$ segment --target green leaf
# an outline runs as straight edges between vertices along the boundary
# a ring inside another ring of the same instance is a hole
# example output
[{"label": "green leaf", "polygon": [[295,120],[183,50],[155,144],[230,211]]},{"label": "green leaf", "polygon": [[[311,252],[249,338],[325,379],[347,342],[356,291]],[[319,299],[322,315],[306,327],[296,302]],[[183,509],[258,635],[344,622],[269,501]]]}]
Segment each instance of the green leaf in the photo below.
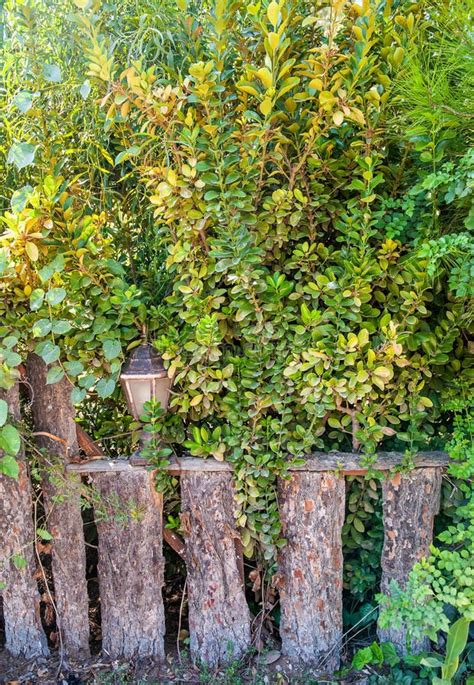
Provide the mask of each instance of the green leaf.
[{"label": "green leaf", "polygon": [[72,403],[75,404],[80,404],[85,398],[87,394],[87,390],[76,387],[72,390],[70,398]]},{"label": "green leaf", "polygon": [[17,461],[12,455],[7,455],[0,458],[0,472],[9,477],[13,478],[17,478],[19,474],[19,466]]},{"label": "green leaf", "polygon": [[45,541],[49,541],[53,539],[53,537],[51,533],[46,530],[42,528],[37,528],[36,531],[37,536],[41,538],[41,539]]},{"label": "green leaf", "polygon": [[34,323],[32,329],[32,333],[33,337],[43,337],[47,335],[51,332],[52,327],[51,320],[44,318],[40,319]]},{"label": "green leaf", "polygon": [[33,190],[31,185],[28,184],[15,191],[12,196],[10,201],[10,205],[12,212],[17,213],[21,212],[26,206]]},{"label": "green leaf", "polygon": [[58,360],[60,356],[60,348],[49,340],[39,343],[35,348],[35,352],[43,359],[46,364],[51,364]]},{"label": "green leaf", "polygon": [[100,398],[106,398],[111,396],[115,388],[116,384],[115,380],[111,378],[106,379],[104,378],[97,383],[96,390]]},{"label": "green leaf", "polygon": [[84,371],[84,367],[82,363],[78,361],[71,361],[63,363],[65,368],[67,373],[72,376],[77,376]]},{"label": "green leaf", "polygon": [[26,559],[20,554],[16,554],[12,556],[12,562],[17,569],[17,570],[21,570],[27,567],[27,563]]},{"label": "green leaf", "polygon": [[135,145],[121,152],[115,157],[114,164],[116,165],[135,155],[139,154],[141,150],[140,146]]},{"label": "green leaf", "polygon": [[28,166],[34,162],[36,146],[29,143],[21,142],[23,143],[15,143],[10,147],[7,158],[7,163],[13,164],[20,170]]},{"label": "green leaf", "polygon": [[58,304],[63,301],[67,294],[65,289],[61,287],[57,288],[53,288],[49,290],[46,294],[46,300],[50,305],[54,306]]},{"label": "green leaf", "polygon": [[113,339],[108,339],[103,342],[103,350],[105,358],[109,361],[116,358],[120,356],[122,349],[120,341]]},{"label": "green leaf", "polygon": [[16,346],[19,340],[17,336],[12,335],[4,338],[2,343],[4,348],[10,349]]},{"label": "green leaf", "polygon": [[41,93],[31,93],[27,91],[20,91],[13,97],[12,104],[19,109],[22,113],[26,113],[32,106],[34,98],[39,96]]},{"label": "green leaf", "polygon": [[60,83],[62,79],[62,75],[61,70],[59,66],[55,64],[45,64],[43,68],[43,75],[45,79],[49,82]]},{"label": "green leaf", "polygon": [[8,366],[12,368],[18,366],[21,362],[22,360],[20,355],[15,352],[11,351],[4,351],[3,354],[4,361]]},{"label": "green leaf", "polygon": [[2,399],[0,399],[0,427],[4,425],[6,421],[8,414],[8,406],[6,401]]},{"label": "green leaf", "polygon": [[0,432],[0,449],[1,449],[8,454],[15,456],[19,451],[21,446],[21,440],[20,435],[18,431],[13,425],[8,424],[4,425]]},{"label": "green leaf", "polygon": [[444,662],[439,658],[435,657],[425,657],[420,660],[420,664],[432,668],[438,668],[442,667]]},{"label": "green leaf", "polygon": [[30,295],[29,301],[30,303],[30,307],[32,311],[36,311],[40,309],[43,303],[45,292],[41,289],[37,288],[32,291]]},{"label": "green leaf", "polygon": [[48,370],[46,380],[46,385],[51,385],[56,383],[60,381],[64,376],[64,370],[59,366],[53,366]]},{"label": "green leaf", "polygon": [[448,633],[446,647],[445,665],[442,669],[442,677],[449,679],[453,677],[457,670],[459,662],[459,657],[465,649],[468,637],[469,631],[470,620],[465,617],[461,617],[452,625]]},{"label": "green leaf", "polygon": [[66,320],[58,320],[60,321],[53,322],[52,330],[54,334],[61,335],[66,333],[70,331],[72,327],[70,322]]},{"label": "green leaf", "polygon": [[356,670],[360,670],[373,661],[373,657],[372,650],[370,646],[363,648],[358,650],[354,656],[352,662],[352,667],[356,669]]},{"label": "green leaf", "polygon": [[65,261],[63,255],[58,255],[54,260],[45,266],[39,271],[39,275],[43,283],[44,282],[50,280],[52,276],[56,273],[60,273],[64,269]]}]

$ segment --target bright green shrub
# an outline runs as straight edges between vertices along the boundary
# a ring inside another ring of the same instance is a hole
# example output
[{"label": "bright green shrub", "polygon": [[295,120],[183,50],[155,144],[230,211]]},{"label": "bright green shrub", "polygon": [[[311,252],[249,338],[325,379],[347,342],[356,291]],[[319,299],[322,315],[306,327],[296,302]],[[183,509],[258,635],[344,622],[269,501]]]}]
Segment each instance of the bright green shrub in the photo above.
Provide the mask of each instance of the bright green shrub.
[{"label": "bright green shrub", "polygon": [[100,65],[108,61],[106,103],[107,123],[123,146],[123,155],[137,165],[147,185],[159,235],[168,248],[167,265],[173,288],[162,310],[167,322],[157,342],[174,377],[172,435],[195,455],[234,461],[240,522],[247,555],[259,540],[270,557],[280,537],[273,478],[284,470],[289,455],[299,456],[317,448],[363,449],[370,454],[395,431],[414,448],[431,434],[430,424],[439,414],[437,393],[451,378],[465,373],[465,345],[461,332],[467,317],[465,302],[447,287],[445,276],[430,278],[424,240],[434,235],[420,226],[417,247],[392,239],[383,215],[389,201],[407,181],[420,155],[410,152],[406,174],[393,162],[403,154],[402,145],[385,133],[397,103],[391,86],[402,68],[406,47],[414,40],[423,16],[420,6],[335,3],[311,16],[302,3],[283,1],[249,5],[221,0],[195,14],[190,4],[179,30],[188,37],[180,46],[182,64],[193,63],[179,76],[162,61],[155,66],[141,61],[119,68],[92,23],[84,22],[91,37],[90,74],[100,78]]}]

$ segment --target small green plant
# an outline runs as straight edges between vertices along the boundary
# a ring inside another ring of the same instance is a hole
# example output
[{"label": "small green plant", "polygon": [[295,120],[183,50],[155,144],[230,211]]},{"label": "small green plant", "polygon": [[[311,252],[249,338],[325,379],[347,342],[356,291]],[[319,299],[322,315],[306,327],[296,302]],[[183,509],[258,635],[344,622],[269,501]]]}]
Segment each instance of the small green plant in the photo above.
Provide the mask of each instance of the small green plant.
[{"label": "small green plant", "polygon": [[447,638],[444,659],[437,655],[423,658],[420,663],[432,669],[441,669],[441,677],[434,676],[432,681],[433,685],[451,685],[458,671],[460,658],[466,646],[468,638],[470,622],[466,617],[461,617],[452,624],[447,634]]}]

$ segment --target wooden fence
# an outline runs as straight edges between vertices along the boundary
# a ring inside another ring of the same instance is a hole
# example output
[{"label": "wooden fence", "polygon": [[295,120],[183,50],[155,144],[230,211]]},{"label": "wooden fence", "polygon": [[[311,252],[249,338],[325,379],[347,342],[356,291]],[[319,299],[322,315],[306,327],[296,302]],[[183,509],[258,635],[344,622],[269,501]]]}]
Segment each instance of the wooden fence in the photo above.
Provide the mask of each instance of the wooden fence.
[{"label": "wooden fence", "polygon": [[[100,593],[103,653],[115,659],[139,656],[164,657],[165,617],[162,595],[164,576],[162,498],[153,487],[153,476],[144,466],[131,464],[129,460],[98,460],[72,464],[64,450],[78,451],[71,428],[74,417],[69,406],[68,421],[64,422],[64,407],[69,404],[59,385],[47,387],[35,371],[29,375],[33,386],[43,390],[41,406],[50,406],[49,414],[32,405],[39,433],[52,432],[61,442],[42,436],[42,442],[65,458],[64,474],[73,495],[57,500],[57,480],[45,476],[42,486],[50,530],[54,537],[52,562],[58,628],[66,655],[85,656],[89,650],[88,599],[85,566],[85,544],[78,496],[74,494],[82,476],[87,475],[102,496],[108,514],[97,519]],[[282,653],[299,667],[322,668],[329,673],[339,666],[342,637],[342,581],[343,563],[341,533],[345,512],[345,476],[365,474],[360,454],[313,454],[302,467],[292,468],[290,479],[279,482],[279,509],[286,545],[280,550],[278,579],[281,622]],[[235,527],[232,472],[230,464],[188,457],[177,460],[168,469],[180,478],[189,612],[190,647],[192,658],[213,667],[243,656],[251,646],[251,617],[245,595],[239,534]],[[429,552],[434,516],[438,512],[442,472],[447,460],[445,453],[423,453],[414,458],[415,468],[407,474],[394,473],[392,469],[403,461],[401,453],[380,453],[376,467],[388,473],[382,484],[385,539],[381,558],[383,591],[393,578],[403,584],[413,564]],[[33,656],[49,652],[39,618],[39,598],[35,582],[31,523],[25,527],[24,518],[31,520],[31,488],[23,461],[18,482],[0,476],[0,532],[7,543],[4,549],[5,559],[19,548],[23,550],[27,566],[19,571],[11,562],[4,563],[0,578],[6,585],[2,591],[7,648],[15,655]],[[405,630],[379,630],[381,639],[394,641],[402,652],[406,646]],[[120,507],[132,503],[137,515],[125,520],[118,515]],[[10,390],[9,403],[19,411],[16,393]]]}]

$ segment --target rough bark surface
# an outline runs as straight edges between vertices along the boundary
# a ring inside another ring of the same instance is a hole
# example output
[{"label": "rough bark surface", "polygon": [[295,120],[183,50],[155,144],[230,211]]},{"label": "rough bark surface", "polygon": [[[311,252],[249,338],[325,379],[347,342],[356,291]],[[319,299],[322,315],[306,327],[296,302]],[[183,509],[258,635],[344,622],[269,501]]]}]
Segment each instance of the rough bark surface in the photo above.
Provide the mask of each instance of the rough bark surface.
[{"label": "rough bark surface", "polygon": [[[383,498],[384,540],[381,563],[382,570],[381,591],[389,594],[391,580],[395,580],[403,588],[414,564],[424,556],[429,555],[429,549],[432,539],[434,517],[439,509],[442,472],[441,468],[421,468],[404,475],[397,474],[392,480],[385,480],[382,486]],[[406,654],[409,646],[414,653],[429,648],[429,639],[412,641],[411,645],[407,645],[407,633],[405,627],[383,629],[379,627],[378,634],[380,640],[393,642],[400,655]]]},{"label": "rough bark surface", "polygon": [[113,658],[152,657],[163,659],[165,624],[162,593],[164,565],[162,547],[162,495],[155,491],[152,474],[147,471],[121,474],[103,473],[94,477],[94,483],[101,496],[101,512],[96,512],[99,546],[99,582],[101,598],[102,638],[103,652]]},{"label": "rough bark surface", "polygon": [[71,656],[87,656],[89,652],[89,628],[85,546],[80,505],[80,475],[64,473],[64,466],[78,451],[74,408],[70,401],[71,387],[66,379],[52,385],[46,385],[47,366],[39,356],[30,353],[27,362],[27,373],[32,393],[32,412],[36,432],[47,433],[55,437],[37,435],[37,442],[44,451],[44,468],[42,482],[44,501],[49,530],[53,536],[52,559],[54,590],[58,624],[65,653]]},{"label": "rough bark surface", "polygon": [[212,667],[231,662],[245,654],[251,645],[250,630],[250,615],[239,570],[239,561],[235,543],[237,535],[233,513],[235,508],[231,473],[184,473],[181,479],[182,511],[182,525],[186,540],[187,582],[189,606],[189,622],[191,655],[194,661],[201,661]]},{"label": "rough bark surface", "polygon": [[340,659],[340,642],[342,635],[342,574],[343,564],[341,531],[344,520],[345,502],[345,481],[329,473],[307,472],[293,473],[290,480],[281,480],[279,484],[279,505],[283,537],[288,541],[279,554],[281,620],[280,627],[283,653],[297,665],[315,668],[330,673],[338,668]]},{"label": "rough bark surface", "polygon": [[[34,543],[35,537],[32,518],[32,502],[31,485],[27,467],[21,451],[18,456],[19,466],[19,477],[15,479],[0,474],[0,536],[2,540],[2,555],[0,563],[0,582],[5,585],[1,593],[3,600],[3,611],[5,627],[5,645],[7,650],[14,655],[29,658],[48,654],[46,637],[41,625],[39,606],[40,598],[34,574],[36,567],[34,555]],[[0,397],[8,403],[10,417],[16,421],[21,419],[18,383],[9,390],[0,390]],[[17,569],[12,560],[13,555],[19,555],[26,561],[24,568]]]}]

